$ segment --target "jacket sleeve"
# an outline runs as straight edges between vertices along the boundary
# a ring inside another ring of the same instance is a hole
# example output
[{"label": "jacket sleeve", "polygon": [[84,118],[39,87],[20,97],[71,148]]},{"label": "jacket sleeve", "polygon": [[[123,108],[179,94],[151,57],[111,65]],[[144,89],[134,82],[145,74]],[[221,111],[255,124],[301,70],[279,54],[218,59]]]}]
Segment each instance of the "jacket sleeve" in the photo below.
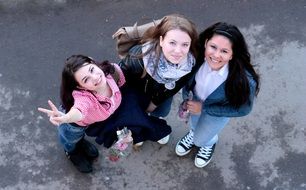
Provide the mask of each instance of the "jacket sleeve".
[{"label": "jacket sleeve", "polygon": [[213,103],[211,104],[204,102],[202,107],[202,111],[210,115],[220,117],[241,117],[247,115],[251,112],[253,105],[253,104],[255,97],[255,93],[256,83],[255,81],[251,79],[249,83],[250,85],[250,92],[249,101],[248,101],[244,104],[238,108],[236,108],[232,106],[227,102],[229,101],[219,102]]},{"label": "jacket sleeve", "polygon": [[130,49],[130,51],[128,55],[118,63],[118,64],[123,72],[127,83],[131,83],[134,80],[140,79],[144,68],[142,58],[136,56],[140,54],[141,54],[141,46],[137,45]]}]

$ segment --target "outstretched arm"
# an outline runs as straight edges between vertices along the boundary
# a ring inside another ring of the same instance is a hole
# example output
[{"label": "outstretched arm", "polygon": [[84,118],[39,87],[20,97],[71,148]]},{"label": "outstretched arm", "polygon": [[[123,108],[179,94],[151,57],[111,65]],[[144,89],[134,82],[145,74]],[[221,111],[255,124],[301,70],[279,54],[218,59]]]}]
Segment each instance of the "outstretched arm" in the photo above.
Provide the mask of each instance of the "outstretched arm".
[{"label": "outstretched arm", "polygon": [[65,114],[59,111],[56,107],[52,102],[51,100],[48,100],[48,103],[51,109],[51,110],[43,108],[38,108],[38,110],[42,112],[47,114],[49,117],[49,121],[54,125],[58,126],[63,123],[73,123],[81,120],[82,118],[82,114],[78,109],[72,108],[71,108],[69,112]]}]

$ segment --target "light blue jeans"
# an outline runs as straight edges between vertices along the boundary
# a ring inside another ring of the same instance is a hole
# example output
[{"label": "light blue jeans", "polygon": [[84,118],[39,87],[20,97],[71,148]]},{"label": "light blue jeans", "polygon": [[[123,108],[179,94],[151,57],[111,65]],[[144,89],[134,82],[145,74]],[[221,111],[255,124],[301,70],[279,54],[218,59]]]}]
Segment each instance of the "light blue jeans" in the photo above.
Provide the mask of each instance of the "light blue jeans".
[{"label": "light blue jeans", "polygon": [[[194,144],[199,147],[210,146],[214,145],[218,140],[218,135],[221,131],[226,125],[229,122],[230,118],[228,117],[218,117],[209,115],[202,111],[200,115],[193,115],[192,113],[189,122],[189,124],[191,129],[194,133]],[[199,101],[199,99],[195,94],[192,100]]]},{"label": "light blue jeans", "polygon": [[76,144],[84,137],[85,133],[86,127],[77,127],[72,125],[68,123],[64,123],[57,127],[58,131],[59,142],[63,145],[65,151],[68,152],[72,152],[75,148]]},{"label": "light blue jeans", "polygon": [[199,147],[210,146],[214,145],[218,140],[218,135],[221,131],[226,125],[229,122],[230,118],[226,117],[219,117],[211,116],[207,114],[202,112],[201,115],[191,115],[190,122],[190,128],[193,130],[194,134],[194,144]]}]

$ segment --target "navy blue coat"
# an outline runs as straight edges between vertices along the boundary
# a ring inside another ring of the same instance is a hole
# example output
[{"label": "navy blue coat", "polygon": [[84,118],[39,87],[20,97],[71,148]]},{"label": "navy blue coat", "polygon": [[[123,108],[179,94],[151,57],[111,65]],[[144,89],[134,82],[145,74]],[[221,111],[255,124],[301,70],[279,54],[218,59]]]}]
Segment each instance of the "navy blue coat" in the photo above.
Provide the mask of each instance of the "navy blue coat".
[{"label": "navy blue coat", "polygon": [[131,129],[134,144],[144,141],[149,140],[153,141],[157,141],[161,139],[171,133],[171,128],[165,120],[150,116],[144,111],[147,107],[150,101],[146,97],[144,94],[131,89],[124,85],[121,89],[122,95],[122,102],[118,108],[107,120],[100,122],[95,123],[89,126],[86,130],[86,134],[89,136],[96,137],[95,141],[99,144],[103,144],[107,149],[117,140],[116,131],[123,128],[125,125],[130,131]]}]

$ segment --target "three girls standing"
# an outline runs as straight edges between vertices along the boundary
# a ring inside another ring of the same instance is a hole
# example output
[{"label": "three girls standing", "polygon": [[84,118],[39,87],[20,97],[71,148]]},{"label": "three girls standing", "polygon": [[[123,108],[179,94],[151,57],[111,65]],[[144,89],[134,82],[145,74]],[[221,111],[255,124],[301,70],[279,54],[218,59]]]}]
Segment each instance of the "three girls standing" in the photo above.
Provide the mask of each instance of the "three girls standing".
[{"label": "three girls standing", "polygon": [[[196,166],[202,168],[210,162],[218,139],[218,135],[232,117],[238,117],[246,115],[252,110],[253,101],[259,90],[259,77],[253,68],[245,39],[237,27],[226,23],[217,23],[209,27],[198,36],[194,24],[182,16],[178,15],[170,15],[163,18],[161,23],[149,29],[144,35],[140,44],[131,48],[127,56],[118,63],[125,76],[126,86],[136,91],[141,98],[142,110],[157,118],[164,117],[170,112],[172,97],[184,86],[183,94],[185,99],[190,90],[193,94],[193,99],[187,101],[187,109],[192,114],[189,122],[190,131],[180,139],[175,148],[176,155],[181,156],[188,154],[193,147],[197,147],[198,151],[194,161]],[[44,111],[51,117],[62,117],[54,105],[50,104],[53,111]],[[166,144],[169,139],[169,131],[164,135],[160,135],[161,139],[155,139],[161,144]],[[103,132],[102,126],[96,126],[95,136],[99,136]],[[96,93],[103,93],[103,96],[110,97],[114,95],[114,91],[110,94],[105,95],[106,91],[102,90]],[[64,122],[79,122],[82,116],[75,120],[60,121],[60,125]],[[76,87],[81,87],[81,82],[87,78],[83,77],[76,83]],[[82,134],[75,144],[85,137],[82,129]],[[139,140],[136,145],[141,145],[146,138],[142,138],[143,141]],[[85,172],[89,172],[93,169],[88,167]],[[91,63],[90,59],[83,63]],[[80,106],[85,106],[80,102]],[[49,120],[54,123],[54,119]]]}]

